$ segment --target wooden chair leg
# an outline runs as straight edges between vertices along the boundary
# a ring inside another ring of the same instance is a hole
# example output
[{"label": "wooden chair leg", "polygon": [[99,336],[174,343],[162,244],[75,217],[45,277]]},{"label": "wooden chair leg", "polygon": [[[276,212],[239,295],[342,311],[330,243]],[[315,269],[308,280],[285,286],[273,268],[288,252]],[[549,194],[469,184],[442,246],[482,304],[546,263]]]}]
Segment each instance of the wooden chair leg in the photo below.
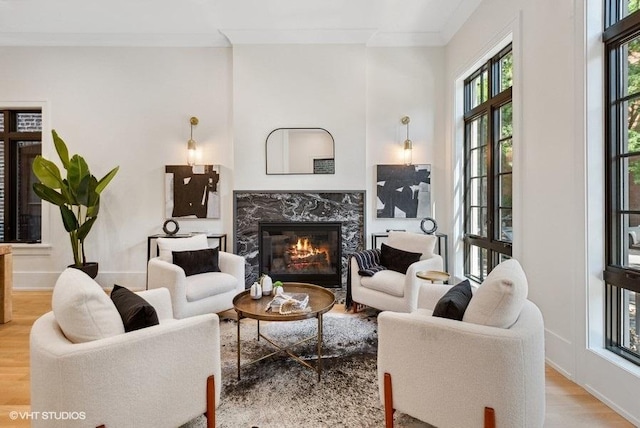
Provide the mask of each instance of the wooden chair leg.
[{"label": "wooden chair leg", "polygon": [[214,376],[212,375],[207,378],[207,394],[206,398],[207,404],[206,416],[207,420],[207,428],[215,428],[216,423],[215,420],[215,383]]},{"label": "wooden chair leg", "polygon": [[353,313],[356,314],[361,311],[365,309],[366,305],[360,304],[356,302],[353,302]]},{"label": "wooden chair leg", "polygon": [[494,428],[496,427],[495,418],[495,413],[494,409],[489,407],[485,407],[484,412],[484,428]]},{"label": "wooden chair leg", "polygon": [[393,417],[395,410],[393,407],[392,392],[391,375],[388,373],[384,373],[384,381],[383,385],[384,393],[384,400],[385,422],[385,428],[393,428]]}]

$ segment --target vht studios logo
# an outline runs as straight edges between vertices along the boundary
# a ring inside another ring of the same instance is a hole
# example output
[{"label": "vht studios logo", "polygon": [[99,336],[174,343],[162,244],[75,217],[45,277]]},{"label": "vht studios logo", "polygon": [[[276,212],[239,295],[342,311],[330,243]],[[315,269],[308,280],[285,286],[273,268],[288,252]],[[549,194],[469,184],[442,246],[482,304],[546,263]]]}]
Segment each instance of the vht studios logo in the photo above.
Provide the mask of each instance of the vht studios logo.
[{"label": "vht studios logo", "polygon": [[13,420],[21,419],[22,420],[85,420],[86,416],[85,412],[65,411],[59,411],[27,412],[11,411],[9,414],[10,419]]}]

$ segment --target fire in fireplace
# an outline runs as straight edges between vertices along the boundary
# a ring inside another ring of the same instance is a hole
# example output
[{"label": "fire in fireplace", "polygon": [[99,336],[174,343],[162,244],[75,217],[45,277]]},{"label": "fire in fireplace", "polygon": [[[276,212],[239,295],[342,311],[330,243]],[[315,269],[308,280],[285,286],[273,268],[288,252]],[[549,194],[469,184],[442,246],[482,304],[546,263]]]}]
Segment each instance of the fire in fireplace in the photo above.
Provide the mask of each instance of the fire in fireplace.
[{"label": "fire in fireplace", "polygon": [[274,223],[260,222],[259,227],[259,274],[268,274],[273,280],[303,282],[307,282],[328,287],[341,287],[341,222],[294,222]]}]

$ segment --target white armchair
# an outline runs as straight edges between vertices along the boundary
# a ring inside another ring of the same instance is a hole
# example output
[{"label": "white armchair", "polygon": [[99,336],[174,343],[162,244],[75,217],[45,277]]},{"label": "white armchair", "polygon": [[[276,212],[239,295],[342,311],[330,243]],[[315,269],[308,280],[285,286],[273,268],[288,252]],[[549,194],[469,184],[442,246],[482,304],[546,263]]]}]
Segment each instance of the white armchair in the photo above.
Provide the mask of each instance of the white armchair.
[{"label": "white armchair", "polygon": [[201,273],[187,276],[184,269],[173,263],[172,251],[194,251],[208,249],[206,235],[196,235],[188,238],[158,238],[157,242],[160,252],[159,257],[152,258],[148,263],[147,287],[151,289],[158,288],[166,288],[170,291],[175,318],[183,318],[206,313],[217,313],[233,308],[232,299],[239,293],[245,290],[245,261],[243,257],[230,253],[219,251],[218,267],[220,271]]},{"label": "white armchair", "polygon": [[[355,257],[351,257],[350,264],[351,297],[356,309],[358,304],[369,306],[381,310],[386,310],[398,312],[411,312],[417,310],[418,292],[421,285],[425,285],[430,283],[416,277],[417,272],[427,270],[443,271],[443,260],[441,256],[434,253],[437,237],[433,235],[423,235],[414,233],[391,231],[387,241],[389,246],[400,250],[417,253],[421,253],[420,260],[410,265],[405,274],[389,269],[380,271],[369,277],[360,275],[358,264]],[[449,287],[448,285],[438,284],[429,284],[443,294]]]},{"label": "white armchair", "polygon": [[[432,316],[433,306],[419,309],[411,314],[383,312],[378,317],[378,378],[380,395],[385,408],[386,427],[393,427],[393,409],[441,428],[491,426],[504,427],[543,427],[545,411],[544,328],[540,310],[521,293],[509,306],[487,316],[485,303],[501,294],[493,288],[494,296],[481,289],[488,283],[498,283],[498,288],[521,287],[524,274],[515,260],[508,260],[494,269],[472,297],[462,321]],[[508,328],[494,326],[506,321],[506,325],[515,320]],[[473,302],[480,295],[483,302]]]},{"label": "white armchair", "polygon": [[[46,419],[42,416],[32,420],[32,427],[123,427],[127,426],[175,428],[206,412],[209,428],[215,425],[215,407],[219,402],[221,387],[219,320],[215,313],[182,320],[173,319],[170,296],[166,289],[158,289],[138,293],[156,309],[161,324],[126,333],[112,333],[107,337],[75,344],[66,337],[52,312],[45,313],[33,324],[30,335],[30,353],[31,411],[51,415]],[[88,308],[83,302],[81,310]],[[105,293],[96,285],[100,293]]]}]

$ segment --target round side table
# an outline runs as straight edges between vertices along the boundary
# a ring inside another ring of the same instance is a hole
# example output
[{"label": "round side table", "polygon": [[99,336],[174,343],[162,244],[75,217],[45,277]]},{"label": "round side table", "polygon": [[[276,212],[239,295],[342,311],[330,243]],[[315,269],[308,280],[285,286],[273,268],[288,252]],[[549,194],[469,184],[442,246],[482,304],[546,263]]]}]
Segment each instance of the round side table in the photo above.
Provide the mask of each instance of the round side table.
[{"label": "round side table", "polygon": [[438,281],[447,282],[451,276],[447,272],[431,270],[429,271],[418,271],[416,274],[417,277],[421,279],[433,282]]}]

